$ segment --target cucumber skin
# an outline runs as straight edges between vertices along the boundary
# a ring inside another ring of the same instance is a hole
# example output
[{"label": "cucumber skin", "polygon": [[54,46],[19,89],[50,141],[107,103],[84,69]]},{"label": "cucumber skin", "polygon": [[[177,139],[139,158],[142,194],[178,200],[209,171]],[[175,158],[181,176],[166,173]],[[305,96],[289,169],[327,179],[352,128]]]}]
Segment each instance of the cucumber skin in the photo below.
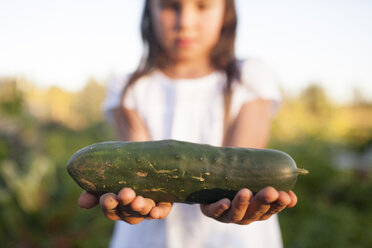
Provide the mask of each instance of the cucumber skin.
[{"label": "cucumber skin", "polygon": [[208,203],[214,202],[224,198],[232,199],[240,188],[248,188],[254,193],[267,186],[272,186],[278,190],[287,191],[293,188],[296,183],[298,172],[295,162],[288,154],[277,150],[269,149],[236,148],[228,147],[218,147],[173,140],[162,140],[160,141],[134,142],[106,142],[94,144],[77,151],[71,158],[67,166],[68,174],[84,189],[95,194],[101,194],[109,192],[118,193],[122,188],[127,187],[134,189],[137,195],[150,198],[157,202]]}]

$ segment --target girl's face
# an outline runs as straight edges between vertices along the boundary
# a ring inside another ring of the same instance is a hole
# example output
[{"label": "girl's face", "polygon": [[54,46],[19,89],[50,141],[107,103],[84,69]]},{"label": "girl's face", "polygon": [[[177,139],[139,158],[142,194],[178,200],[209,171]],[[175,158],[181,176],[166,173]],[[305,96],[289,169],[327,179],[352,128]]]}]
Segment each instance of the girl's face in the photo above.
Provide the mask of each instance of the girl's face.
[{"label": "girl's face", "polygon": [[151,0],[151,5],[152,21],[156,35],[161,47],[163,48],[167,56],[174,62],[179,62],[188,60],[203,59],[209,59],[212,50],[219,40],[221,28],[223,23],[225,8],[225,0]]}]

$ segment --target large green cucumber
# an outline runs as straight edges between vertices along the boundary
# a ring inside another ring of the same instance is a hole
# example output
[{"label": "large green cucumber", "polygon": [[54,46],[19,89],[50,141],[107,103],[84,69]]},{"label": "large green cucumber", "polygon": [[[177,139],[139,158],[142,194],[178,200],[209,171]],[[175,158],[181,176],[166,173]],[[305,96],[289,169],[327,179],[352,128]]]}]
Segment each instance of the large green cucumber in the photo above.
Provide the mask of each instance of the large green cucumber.
[{"label": "large green cucumber", "polygon": [[288,191],[294,187],[298,174],[305,174],[306,170],[298,169],[293,159],[287,154],[278,150],[219,147],[172,140],[164,140],[160,141],[138,142],[107,142],[90,145],[76,152],[71,158],[67,166],[69,174],[82,188],[90,192],[98,194],[109,192],[118,193],[122,188],[127,187],[133,188],[137,194],[160,202],[210,203],[226,197],[232,199],[238,190],[246,187],[255,193],[267,186],[272,186],[278,190]]}]

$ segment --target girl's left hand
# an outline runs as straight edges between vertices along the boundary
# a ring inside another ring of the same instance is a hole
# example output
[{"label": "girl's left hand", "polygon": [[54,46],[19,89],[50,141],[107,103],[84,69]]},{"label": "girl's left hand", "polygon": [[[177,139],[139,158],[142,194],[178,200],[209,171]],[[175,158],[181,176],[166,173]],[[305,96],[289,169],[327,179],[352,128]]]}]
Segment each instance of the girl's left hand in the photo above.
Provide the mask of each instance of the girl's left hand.
[{"label": "girl's left hand", "polygon": [[110,193],[106,193],[100,196],[95,195],[85,191],[80,196],[78,202],[79,206],[84,209],[89,209],[94,207],[99,204],[104,215],[110,220],[122,220],[130,224],[137,224],[146,219],[163,219],[168,215],[172,208],[172,203],[168,202],[160,202],[156,203],[151,199],[136,195],[135,191],[130,188],[123,188],[118,194]]},{"label": "girl's left hand", "polygon": [[253,196],[252,192],[247,189],[241,189],[236,195],[232,201],[226,198],[211,204],[201,204],[201,211],[207,216],[226,223],[234,223],[244,225],[250,224],[255,221],[265,220],[269,219],[272,215],[276,214],[286,208],[290,208],[295,206],[297,202],[297,196],[292,191],[286,192],[282,191],[278,191],[272,187],[266,187]]}]

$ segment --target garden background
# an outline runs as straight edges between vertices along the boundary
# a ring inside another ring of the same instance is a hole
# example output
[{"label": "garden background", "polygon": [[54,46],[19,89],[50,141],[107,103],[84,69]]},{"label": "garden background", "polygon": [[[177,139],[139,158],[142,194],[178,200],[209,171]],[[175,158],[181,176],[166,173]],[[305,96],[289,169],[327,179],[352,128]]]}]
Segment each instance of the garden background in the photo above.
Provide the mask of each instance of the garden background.
[{"label": "garden background", "polygon": [[[143,50],[139,30],[141,12],[144,1],[116,0],[69,0],[59,1],[37,0],[0,0],[0,247],[20,248],[107,247],[114,224],[104,217],[99,209],[83,210],[76,205],[81,190],[67,174],[66,163],[75,151],[93,143],[114,139],[113,130],[107,125],[101,112],[101,106],[105,96],[105,87],[109,79],[132,71],[136,68]],[[299,166],[309,170],[311,174],[299,178],[295,190],[299,199],[298,205],[279,214],[285,248],[372,248],[372,66],[372,0],[314,0],[308,1],[278,0],[236,0],[239,21],[236,51],[238,58],[256,57],[263,60],[273,69],[283,90],[284,102],[274,122],[269,146],[289,153]]]},{"label": "garden background", "polygon": [[[105,83],[90,79],[81,91],[72,93],[57,87],[41,88],[23,78],[1,78],[0,83],[0,241],[2,247],[20,247],[24,248],[43,247],[107,247],[114,224],[105,218],[98,208],[90,210],[81,210],[77,205],[77,199],[82,190],[72,181],[67,173],[66,164],[72,154],[79,149],[90,144],[114,139],[112,128],[106,124],[101,112],[101,105],[105,96]],[[286,95],[281,109],[274,122],[270,147],[287,152],[295,159],[299,167],[307,168],[311,173],[307,176],[300,177],[295,188],[299,201],[297,206],[279,214],[285,247],[363,248],[372,247],[372,171],[372,102],[365,100],[356,88],[352,102],[342,104],[331,101],[319,82],[313,82],[298,95],[292,96]]]}]

